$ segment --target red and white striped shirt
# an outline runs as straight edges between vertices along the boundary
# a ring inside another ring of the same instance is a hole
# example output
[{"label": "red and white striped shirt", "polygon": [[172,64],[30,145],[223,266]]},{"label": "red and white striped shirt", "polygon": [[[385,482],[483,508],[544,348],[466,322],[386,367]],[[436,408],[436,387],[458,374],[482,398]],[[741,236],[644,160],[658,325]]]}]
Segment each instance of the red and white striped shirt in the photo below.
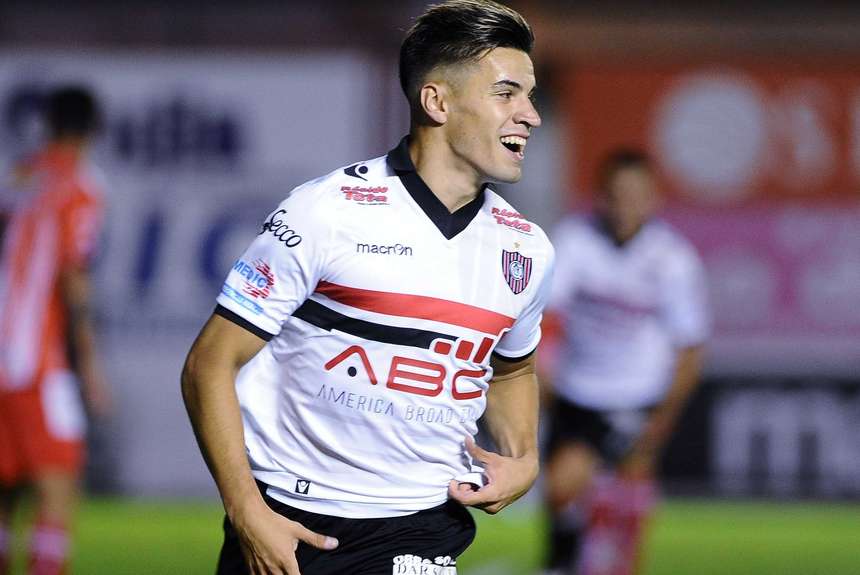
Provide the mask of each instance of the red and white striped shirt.
[{"label": "red and white striped shirt", "polygon": [[99,187],[93,174],[74,151],[58,146],[51,146],[22,165],[12,186],[3,190],[4,204],[11,206],[2,239],[2,255],[0,259],[0,389],[15,390],[38,385],[40,380],[48,371],[68,367],[66,336],[67,319],[59,283],[61,272],[65,267],[85,265],[95,249],[102,215],[102,201]]}]

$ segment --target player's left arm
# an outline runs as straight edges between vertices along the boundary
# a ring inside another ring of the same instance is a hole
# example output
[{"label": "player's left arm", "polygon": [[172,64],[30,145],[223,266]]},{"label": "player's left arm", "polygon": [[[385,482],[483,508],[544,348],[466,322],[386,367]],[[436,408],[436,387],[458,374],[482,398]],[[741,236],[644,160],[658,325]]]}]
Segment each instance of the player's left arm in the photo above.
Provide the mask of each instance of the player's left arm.
[{"label": "player's left arm", "polygon": [[90,306],[91,283],[89,271],[85,265],[66,265],[62,271],[60,277],[60,284],[67,317],[67,330],[74,369],[79,379],[84,400],[89,411],[97,416],[105,416],[109,410],[111,402],[109,390],[104,377],[98,357],[95,333]]},{"label": "player's left arm", "polygon": [[452,481],[449,487],[449,495],[465,505],[477,507],[491,514],[495,514],[518,499],[527,492],[537,478],[539,468],[537,438],[539,390],[535,367],[535,353],[520,361],[507,361],[493,358],[494,375],[487,394],[487,406],[483,418],[488,432],[499,449],[499,453],[490,452],[476,445],[471,439],[467,439],[467,449],[472,457],[485,468],[485,485],[477,490],[469,484]]},{"label": "player's left arm", "polygon": [[699,383],[703,351],[703,345],[695,345],[678,349],[672,382],[667,393],[651,414],[634,448],[644,455],[654,456],[658,455],[670,437],[681,415],[689,400]]},{"label": "player's left arm", "polygon": [[694,251],[690,248],[680,250],[668,264],[665,272],[664,327],[675,343],[675,361],[671,382],[663,398],[653,411],[634,446],[632,455],[654,462],[671,435],[685,407],[698,385],[703,357],[704,344],[710,331],[710,315],[707,303],[707,292],[705,271]]},{"label": "player's left arm", "polygon": [[95,416],[105,416],[110,409],[111,399],[108,386],[102,370],[97,351],[97,343],[91,306],[92,278],[90,265],[97,246],[103,210],[95,196],[78,189],[70,198],[62,211],[61,224],[63,237],[66,238],[61,253],[59,280],[62,301],[66,311],[68,344],[73,368],[78,378],[86,408]]}]

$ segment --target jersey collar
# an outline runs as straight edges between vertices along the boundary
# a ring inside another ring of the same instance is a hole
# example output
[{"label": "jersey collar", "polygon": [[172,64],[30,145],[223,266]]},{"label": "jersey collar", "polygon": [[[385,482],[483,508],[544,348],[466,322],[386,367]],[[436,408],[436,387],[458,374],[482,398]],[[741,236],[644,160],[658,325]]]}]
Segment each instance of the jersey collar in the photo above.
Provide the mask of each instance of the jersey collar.
[{"label": "jersey collar", "polygon": [[473,200],[453,213],[449,212],[447,208],[437,197],[418,174],[409,154],[408,144],[410,136],[405,136],[396,147],[387,154],[387,162],[397,175],[408,192],[425,214],[434,224],[446,239],[451,239],[464,230],[480,211],[484,201],[484,186]]}]

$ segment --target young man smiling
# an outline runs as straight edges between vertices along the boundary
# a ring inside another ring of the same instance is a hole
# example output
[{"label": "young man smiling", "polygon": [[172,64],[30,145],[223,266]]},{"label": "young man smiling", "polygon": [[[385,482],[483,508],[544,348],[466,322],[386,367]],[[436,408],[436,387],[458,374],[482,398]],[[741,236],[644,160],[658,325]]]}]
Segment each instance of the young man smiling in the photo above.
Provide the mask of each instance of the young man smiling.
[{"label": "young man smiling", "polygon": [[[530,99],[536,82],[531,61],[532,31],[518,13],[488,0],[456,0],[429,8],[408,32],[400,51],[400,79],[411,109],[410,135],[386,156],[347,166],[296,188],[264,222],[260,234],[229,273],[214,313],[191,349],[183,375],[183,395],[200,446],[222,496],[227,516],[218,573],[332,574],[456,573],[456,558],[474,538],[474,524],[464,504],[495,514],[525,493],[537,477],[537,388],[533,354],[540,338],[540,320],[549,285],[554,253],[545,235],[493,191],[488,183],[519,181],[527,138],[541,120]],[[486,452],[471,441],[482,415],[500,453]],[[391,251],[360,249],[367,245],[402,247]]]}]

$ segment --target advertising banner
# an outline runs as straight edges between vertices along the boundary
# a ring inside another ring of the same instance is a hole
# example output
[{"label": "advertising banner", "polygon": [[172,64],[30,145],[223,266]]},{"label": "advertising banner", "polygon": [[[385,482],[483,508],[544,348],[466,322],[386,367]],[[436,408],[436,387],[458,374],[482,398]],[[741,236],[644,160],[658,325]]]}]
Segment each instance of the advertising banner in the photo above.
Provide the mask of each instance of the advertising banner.
[{"label": "advertising banner", "polygon": [[107,210],[103,246],[96,265],[94,310],[98,314],[102,355],[118,402],[110,441],[116,458],[118,487],[133,493],[198,492],[212,487],[190,430],[179,393],[179,377],[185,354],[214,306],[221,283],[236,258],[255,235],[265,217],[293,187],[350,162],[388,151],[376,123],[375,78],[381,75],[371,62],[349,53],[288,55],[139,53],[6,53],[0,53],[0,156],[7,165],[36,145],[42,135],[37,115],[40,98],[57,83],[74,82],[90,85],[105,109],[104,133],[93,156],[104,175]]}]

